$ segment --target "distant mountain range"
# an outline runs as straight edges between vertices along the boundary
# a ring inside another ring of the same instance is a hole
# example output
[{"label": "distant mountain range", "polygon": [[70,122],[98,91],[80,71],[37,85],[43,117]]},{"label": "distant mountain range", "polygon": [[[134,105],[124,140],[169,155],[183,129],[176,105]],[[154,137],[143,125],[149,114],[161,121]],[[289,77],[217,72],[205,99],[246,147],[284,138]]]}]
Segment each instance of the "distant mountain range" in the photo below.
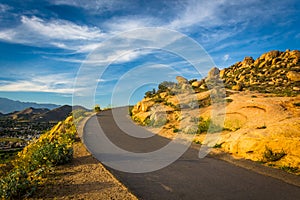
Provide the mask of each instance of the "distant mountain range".
[{"label": "distant mountain range", "polygon": [[[31,102],[25,102],[17,101],[5,98],[1,98],[0,96],[0,113],[4,114],[11,113],[11,112],[20,111],[24,110],[24,109],[32,107],[33,108],[45,108],[51,110],[60,107],[60,105],[52,104],[42,104]],[[1,117],[1,114],[0,115]]]},{"label": "distant mountain range", "polygon": [[83,110],[88,111],[87,109],[81,106],[74,106],[73,109],[72,108],[72,106],[66,105],[50,110],[46,108],[36,108],[30,107],[25,109],[21,111],[16,111],[11,113],[5,114],[0,113],[0,117],[2,118],[6,118],[11,119],[18,121],[22,121],[24,120],[34,122],[56,122],[64,120],[64,119],[70,115],[71,115],[72,110],[78,110]]}]

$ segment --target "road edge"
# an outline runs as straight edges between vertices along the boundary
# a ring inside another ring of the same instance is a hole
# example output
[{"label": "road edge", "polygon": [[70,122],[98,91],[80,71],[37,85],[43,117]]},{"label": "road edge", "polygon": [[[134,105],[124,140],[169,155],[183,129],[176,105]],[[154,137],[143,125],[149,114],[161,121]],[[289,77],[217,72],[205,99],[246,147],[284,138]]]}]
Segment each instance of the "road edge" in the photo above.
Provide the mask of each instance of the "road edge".
[{"label": "road edge", "polygon": [[280,180],[284,182],[295,186],[300,187],[300,177],[296,175],[286,172],[282,170],[262,165],[262,164],[254,162],[255,161],[245,159],[243,158],[235,158],[231,155],[221,150],[217,149],[212,149],[212,151],[208,154],[214,158],[222,160],[232,164],[239,167],[253,171],[259,174],[271,177]]},{"label": "road edge", "polygon": [[133,198],[134,199],[138,200],[137,196],[116,177],[108,170],[106,166],[101,163],[98,159],[94,157],[92,153],[91,153],[87,147],[84,142],[84,136],[83,138],[84,129],[88,120],[90,120],[92,117],[97,116],[97,113],[94,113],[89,116],[86,117],[79,122],[76,128],[77,132],[78,135],[81,141],[81,142],[84,146],[86,150],[90,153],[92,157],[98,161],[100,165],[102,165],[105,170],[105,173],[109,174],[112,179],[121,187],[125,188],[128,192]]}]

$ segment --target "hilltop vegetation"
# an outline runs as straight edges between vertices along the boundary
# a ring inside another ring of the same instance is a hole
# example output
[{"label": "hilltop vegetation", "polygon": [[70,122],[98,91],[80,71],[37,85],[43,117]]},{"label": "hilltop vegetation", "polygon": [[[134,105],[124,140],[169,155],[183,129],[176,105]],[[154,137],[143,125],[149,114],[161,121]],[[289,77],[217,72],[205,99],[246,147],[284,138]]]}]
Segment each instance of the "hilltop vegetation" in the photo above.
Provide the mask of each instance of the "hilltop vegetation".
[{"label": "hilltop vegetation", "polygon": [[34,141],[19,152],[12,162],[1,165],[0,175],[1,179],[0,184],[0,197],[4,199],[19,199],[22,197],[30,195],[36,190],[38,186],[43,184],[46,179],[46,175],[49,174],[53,167],[59,165],[70,162],[72,160],[73,154],[72,144],[75,138],[76,131],[72,121],[72,117],[68,117],[65,121],[60,122],[49,131],[45,133],[38,139]]},{"label": "hilltop vegetation", "polygon": [[[290,172],[299,173],[300,163],[299,135],[300,123],[300,95],[300,54],[298,50],[290,51],[288,50],[284,52],[272,51],[264,54],[255,60],[249,56],[226,69],[219,70],[216,66],[209,71],[207,77],[201,80],[188,80],[180,76],[176,77],[178,83],[168,82],[160,83],[157,90],[154,89],[145,93],[145,97],[132,108],[130,112],[133,120],[140,124],[148,127],[162,136],[172,138],[179,134],[191,134],[195,135],[194,141],[211,147],[217,147],[234,155],[260,162],[283,169]],[[222,119],[217,120],[212,115],[212,105],[225,105],[227,110],[215,109],[214,113]],[[221,133],[217,141],[206,139],[206,133],[213,134]]]}]

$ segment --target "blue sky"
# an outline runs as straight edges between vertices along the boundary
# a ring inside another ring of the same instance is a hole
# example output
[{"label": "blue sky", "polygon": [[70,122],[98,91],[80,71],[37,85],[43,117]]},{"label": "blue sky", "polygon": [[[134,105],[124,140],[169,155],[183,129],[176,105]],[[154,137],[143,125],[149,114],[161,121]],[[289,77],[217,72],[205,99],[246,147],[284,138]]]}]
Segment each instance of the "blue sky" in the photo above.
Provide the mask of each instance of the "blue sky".
[{"label": "blue sky", "polygon": [[[83,61],[105,41],[125,31],[147,27],[159,27],[174,30],[184,34],[196,41],[207,51],[216,66],[220,68],[228,67],[246,56],[251,56],[255,58],[265,52],[276,49],[283,51],[287,49],[299,49],[300,39],[299,25],[300,19],[300,1],[296,0],[244,0],[217,0],[213,1],[193,0],[164,0],[143,1],[133,0],[124,1],[108,0],[87,1],[73,0],[35,0],[16,1],[12,0],[0,0],[0,97],[5,97],[17,100],[61,104],[72,104],[72,97],[74,90],[74,82]],[[144,49],[140,51],[127,53],[121,52],[118,60],[112,60],[111,64],[102,77],[98,77],[98,84],[95,94],[95,102],[104,107],[110,104],[120,105],[135,102],[143,97],[143,93],[157,84],[157,80],[165,80],[175,81],[175,76],[180,74],[188,78],[201,78],[201,74],[195,72],[191,66],[181,58],[175,56],[168,52]],[[158,76],[146,71],[152,69],[161,74],[162,78],[139,87],[130,98],[122,100],[122,96],[118,97],[121,101],[111,102],[111,95],[119,79],[132,69],[133,65],[145,70],[147,77]],[[163,68],[171,63],[177,63],[174,67],[177,73]],[[202,74],[202,78],[207,71],[211,66],[204,66]]]}]

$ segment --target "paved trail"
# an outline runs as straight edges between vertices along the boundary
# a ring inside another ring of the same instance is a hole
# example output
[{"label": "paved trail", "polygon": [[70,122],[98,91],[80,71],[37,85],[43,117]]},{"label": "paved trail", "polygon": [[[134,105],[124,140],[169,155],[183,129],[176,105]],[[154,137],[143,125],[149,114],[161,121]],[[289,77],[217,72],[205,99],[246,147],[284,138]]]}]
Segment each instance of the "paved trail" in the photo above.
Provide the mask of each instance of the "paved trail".
[{"label": "paved trail", "polygon": [[[151,200],[164,199],[185,199],[189,200],[196,199],[211,199],[215,200],[220,199],[226,199],[235,200],[248,199],[296,200],[300,200],[300,188],[270,177],[262,175],[252,171],[241,168],[227,162],[208,156],[203,159],[198,159],[198,150],[200,146],[194,145],[194,148],[189,148],[178,160],[167,167],[160,170],[149,173],[126,173],[115,170],[108,167],[108,169],[140,199]],[[83,139],[86,145],[95,156],[101,156],[101,141],[97,140],[99,132],[96,125],[100,123],[102,130],[113,143],[120,147],[129,151],[138,152],[149,152],[163,146],[169,142],[168,139],[157,136],[145,139],[132,137],[120,130],[113,118],[112,111],[105,111],[87,121],[84,131]],[[144,129],[133,124],[126,116],[126,112],[123,107],[118,114],[118,118],[121,119],[122,125],[126,128],[142,135],[151,134]]]}]

